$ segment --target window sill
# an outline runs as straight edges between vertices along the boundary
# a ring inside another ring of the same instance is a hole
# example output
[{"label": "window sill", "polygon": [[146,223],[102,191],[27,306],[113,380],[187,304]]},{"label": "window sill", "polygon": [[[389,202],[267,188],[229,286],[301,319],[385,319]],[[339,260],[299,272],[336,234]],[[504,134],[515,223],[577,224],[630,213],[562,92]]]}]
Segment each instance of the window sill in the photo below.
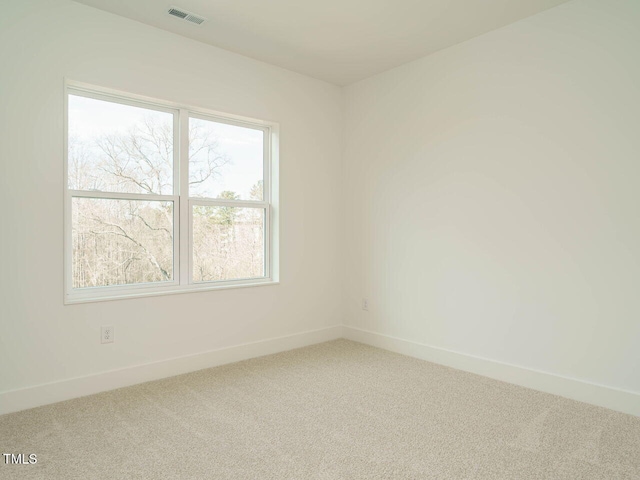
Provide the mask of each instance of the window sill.
[{"label": "window sill", "polygon": [[246,288],[277,285],[281,282],[268,279],[254,281],[246,281],[242,283],[202,284],[196,284],[185,286],[177,286],[173,285],[164,287],[151,287],[147,289],[142,288],[138,291],[100,292],[93,295],[89,292],[75,293],[65,295],[64,304],[69,305],[77,304],[130,299],[145,297],[195,293],[206,291]]}]

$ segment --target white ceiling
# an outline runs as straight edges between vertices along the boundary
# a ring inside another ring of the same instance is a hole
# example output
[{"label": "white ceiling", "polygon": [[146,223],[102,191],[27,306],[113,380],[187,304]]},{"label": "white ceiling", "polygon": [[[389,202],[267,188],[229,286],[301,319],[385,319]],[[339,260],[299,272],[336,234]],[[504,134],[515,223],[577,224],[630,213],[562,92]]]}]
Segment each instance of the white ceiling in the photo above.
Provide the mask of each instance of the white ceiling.
[{"label": "white ceiling", "polygon": [[[434,52],[563,3],[567,0],[279,0],[77,0],[81,3],[95,7],[250,57],[340,85],[346,85]],[[200,27],[166,14],[171,5],[208,18]]]}]

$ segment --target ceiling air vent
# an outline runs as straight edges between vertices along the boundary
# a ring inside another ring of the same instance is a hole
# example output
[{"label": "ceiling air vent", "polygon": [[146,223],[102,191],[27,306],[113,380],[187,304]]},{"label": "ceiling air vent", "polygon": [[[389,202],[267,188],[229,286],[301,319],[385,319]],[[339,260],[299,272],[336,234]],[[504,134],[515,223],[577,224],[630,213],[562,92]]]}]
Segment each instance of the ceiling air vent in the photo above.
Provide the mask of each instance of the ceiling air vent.
[{"label": "ceiling air vent", "polygon": [[168,11],[169,14],[178,18],[198,25],[202,24],[206,20],[204,18],[192,13],[175,7],[171,7]]}]

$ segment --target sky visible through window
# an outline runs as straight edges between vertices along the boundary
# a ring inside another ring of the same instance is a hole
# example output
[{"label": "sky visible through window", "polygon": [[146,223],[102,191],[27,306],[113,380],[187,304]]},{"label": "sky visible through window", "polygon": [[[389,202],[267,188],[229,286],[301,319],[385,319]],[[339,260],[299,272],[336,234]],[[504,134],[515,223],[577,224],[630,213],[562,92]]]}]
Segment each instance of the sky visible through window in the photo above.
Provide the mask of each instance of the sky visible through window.
[{"label": "sky visible through window", "polygon": [[[189,196],[218,198],[226,196],[223,192],[233,192],[243,200],[258,200],[252,192],[252,188],[263,179],[263,131],[205,120],[197,118],[190,118],[190,129],[196,129],[202,137],[213,139],[216,145],[218,154],[223,157],[219,171],[211,181],[201,185],[192,185]],[[205,152],[201,151],[194,157],[193,152],[197,146],[197,141],[190,147],[190,166]]]}]

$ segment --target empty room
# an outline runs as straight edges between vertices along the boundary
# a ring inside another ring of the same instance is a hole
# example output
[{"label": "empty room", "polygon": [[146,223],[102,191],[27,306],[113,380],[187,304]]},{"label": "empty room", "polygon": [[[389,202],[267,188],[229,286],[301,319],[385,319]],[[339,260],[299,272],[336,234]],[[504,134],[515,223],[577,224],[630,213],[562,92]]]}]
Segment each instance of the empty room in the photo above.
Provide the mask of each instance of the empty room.
[{"label": "empty room", "polygon": [[640,479],[640,0],[0,0],[0,198],[3,205],[0,264],[0,479],[444,480],[449,479]]}]

